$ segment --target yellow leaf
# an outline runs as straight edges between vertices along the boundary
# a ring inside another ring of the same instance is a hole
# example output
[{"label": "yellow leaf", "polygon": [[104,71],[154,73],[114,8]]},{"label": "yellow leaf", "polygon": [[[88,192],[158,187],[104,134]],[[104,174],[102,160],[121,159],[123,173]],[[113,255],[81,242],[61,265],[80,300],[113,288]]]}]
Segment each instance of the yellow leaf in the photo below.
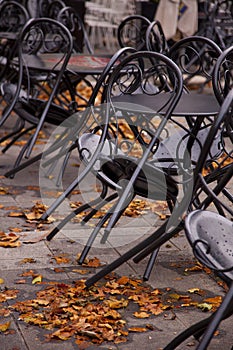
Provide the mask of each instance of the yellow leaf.
[{"label": "yellow leaf", "polygon": [[32,284],[35,284],[43,282],[42,281],[42,275],[40,275],[36,276],[32,281]]},{"label": "yellow leaf", "polygon": [[203,311],[210,311],[212,309],[212,305],[205,303],[201,303],[203,304],[198,304],[197,307],[201,309]]},{"label": "yellow leaf", "polygon": [[3,284],[4,283],[4,279],[0,278],[0,284]]},{"label": "yellow leaf", "polygon": [[0,332],[4,332],[8,330],[10,326],[11,322],[9,321],[3,324],[0,324]]}]

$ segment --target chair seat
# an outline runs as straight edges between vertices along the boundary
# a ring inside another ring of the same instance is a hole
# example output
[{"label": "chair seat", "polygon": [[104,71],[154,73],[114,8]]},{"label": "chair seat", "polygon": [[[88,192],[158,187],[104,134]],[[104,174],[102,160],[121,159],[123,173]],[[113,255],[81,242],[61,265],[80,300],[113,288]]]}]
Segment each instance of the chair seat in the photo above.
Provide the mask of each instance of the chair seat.
[{"label": "chair seat", "polygon": [[[15,104],[14,110],[20,117],[27,121],[36,125],[37,125],[40,117],[46,104],[46,101],[37,99],[32,99],[32,98],[28,101],[22,99]],[[70,116],[71,116],[71,112],[67,109],[67,110],[55,104],[51,104],[49,111],[46,117],[46,122],[48,122],[54,125],[59,125],[66,119]]]},{"label": "chair seat", "polygon": [[215,212],[204,210],[198,210],[189,214],[185,221],[186,235],[193,249],[195,256],[205,265],[218,273],[222,273],[233,281],[233,222]]},{"label": "chair seat", "polygon": [[[160,143],[158,148],[153,158],[152,162],[157,161],[156,165],[168,171],[170,175],[176,175],[178,170],[179,164],[183,166],[183,162],[187,148],[187,144],[190,137],[189,133],[182,129],[171,135]],[[199,131],[192,147],[190,158],[194,167],[201,153],[204,143],[209,132],[210,126],[204,128]],[[220,147],[220,131],[216,136],[213,142],[209,153],[207,159],[212,159],[215,157],[219,157],[221,151],[219,147]]]},{"label": "chair seat", "polygon": [[[108,140],[105,140],[96,162],[94,166],[94,170],[97,171],[99,176],[104,178],[105,182],[107,180],[110,186],[115,188],[122,189],[121,181],[129,181],[131,178],[133,173],[137,167],[138,159],[127,156],[112,142]],[[152,165],[146,163],[140,172],[134,185],[134,193],[141,196],[146,196],[147,198],[160,200],[175,199],[178,194],[178,187],[175,180],[161,170]],[[84,161],[88,163],[99,145],[100,140],[100,136],[92,133],[85,133],[79,138],[78,143],[79,151]]]},{"label": "chair seat", "polygon": [[[145,163],[140,171],[138,176],[134,184],[134,194],[145,197],[150,199],[163,200],[167,200],[171,199],[175,200],[178,194],[178,187],[176,181],[164,172],[152,165]],[[115,182],[119,183],[124,180],[129,181],[138,165],[138,160],[131,157],[124,156],[115,156],[113,159],[105,161],[101,166],[101,170]]]}]

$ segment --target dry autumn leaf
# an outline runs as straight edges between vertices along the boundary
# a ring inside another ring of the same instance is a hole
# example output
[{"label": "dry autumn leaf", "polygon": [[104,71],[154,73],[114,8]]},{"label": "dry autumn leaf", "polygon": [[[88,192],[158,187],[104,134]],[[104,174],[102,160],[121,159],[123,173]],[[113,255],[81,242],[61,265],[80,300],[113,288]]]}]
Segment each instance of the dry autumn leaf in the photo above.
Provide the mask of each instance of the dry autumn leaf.
[{"label": "dry autumn leaf", "polygon": [[9,194],[9,192],[8,188],[0,187],[0,195],[5,195]]},{"label": "dry autumn leaf", "polygon": [[21,242],[19,240],[19,236],[12,232],[8,234],[5,233],[1,231],[0,234],[0,247],[9,248],[15,248],[21,246]]},{"label": "dry autumn leaf", "polygon": [[148,329],[144,327],[130,327],[128,330],[131,332],[144,332],[148,331]]},{"label": "dry autumn leaf", "polygon": [[31,264],[36,263],[36,260],[34,258],[25,258],[21,260],[20,263],[20,264],[33,263]]},{"label": "dry autumn leaf", "polygon": [[70,262],[70,260],[67,256],[63,255],[58,255],[60,256],[54,256],[53,259],[55,259],[57,264],[68,263]]},{"label": "dry autumn leaf", "polygon": [[[48,208],[47,206],[41,203],[37,202],[36,203],[30,210],[31,211],[26,210],[24,211],[24,215],[29,222],[31,221],[35,221],[40,220],[40,219],[43,214]],[[46,221],[46,223],[51,223],[55,221],[55,219],[50,216]]]},{"label": "dry autumn leaf", "polygon": [[36,276],[32,281],[32,284],[36,284],[41,283],[43,278],[42,275],[40,275]]},{"label": "dry autumn leaf", "polygon": [[146,318],[150,317],[150,314],[149,314],[145,312],[134,312],[134,314],[133,315],[137,318]]},{"label": "dry autumn leaf", "polygon": [[6,332],[9,328],[11,324],[11,323],[9,320],[8,322],[1,324],[0,325],[0,332]]}]

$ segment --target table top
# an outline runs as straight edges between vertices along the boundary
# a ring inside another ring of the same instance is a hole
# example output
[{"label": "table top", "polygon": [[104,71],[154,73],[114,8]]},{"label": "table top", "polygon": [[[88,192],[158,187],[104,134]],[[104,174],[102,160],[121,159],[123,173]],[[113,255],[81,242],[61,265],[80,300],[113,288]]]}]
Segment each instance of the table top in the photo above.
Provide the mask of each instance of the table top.
[{"label": "table top", "polygon": [[[106,55],[106,56],[91,55],[85,54],[73,53],[70,58],[67,67],[67,69],[75,72],[81,74],[101,74],[103,70],[108,63],[111,57]],[[55,53],[53,54],[26,55],[24,55],[24,59],[28,67],[32,69],[45,70],[50,70],[54,68],[54,64],[61,59],[63,55],[59,53]],[[56,68],[56,70],[59,70],[59,64]]]},{"label": "table top", "polygon": [[[218,114],[220,107],[214,95],[210,94],[198,93],[183,93],[179,101],[172,114],[174,116],[200,116],[204,117],[209,116],[214,116]],[[162,105],[166,102],[168,98],[166,93],[161,93],[156,95],[137,94],[131,95],[127,94],[115,97],[112,98],[113,103],[118,103],[122,104],[122,109],[128,110],[129,108],[134,112],[147,112],[158,111]],[[163,109],[159,113],[163,114]]]}]

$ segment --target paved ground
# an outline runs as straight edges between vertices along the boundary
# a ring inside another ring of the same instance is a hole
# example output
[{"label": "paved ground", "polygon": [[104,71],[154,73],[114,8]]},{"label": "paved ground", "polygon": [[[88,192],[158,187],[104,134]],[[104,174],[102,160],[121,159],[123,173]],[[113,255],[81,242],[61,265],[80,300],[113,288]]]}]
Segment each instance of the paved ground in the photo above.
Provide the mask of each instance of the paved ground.
[{"label": "paved ground", "polygon": [[[27,220],[25,216],[16,213],[32,213],[32,207],[41,202],[41,196],[39,182],[39,162],[16,174],[15,179],[8,179],[3,176],[0,177],[0,211],[1,225],[0,229],[6,233],[13,232],[20,237],[21,246],[13,248],[6,248],[0,247],[0,279],[1,285],[0,302],[0,331],[6,326],[7,330],[0,332],[0,350],[66,350],[84,348],[82,342],[79,346],[75,341],[75,336],[65,341],[54,339],[47,341],[45,336],[49,334],[54,330],[46,330],[38,326],[26,323],[20,319],[18,312],[11,308],[9,313],[1,310],[20,301],[38,298],[36,294],[39,290],[44,290],[51,282],[66,283],[74,286],[74,281],[87,278],[99,268],[91,268],[86,266],[82,269],[77,263],[77,254],[82,251],[84,239],[93,227],[89,226],[85,229],[76,222],[71,223],[66,229],[56,235],[52,241],[48,242],[43,238],[61,218],[64,213],[60,211],[53,215],[55,223],[40,225],[34,221]],[[224,296],[224,288],[212,276],[201,269],[195,269],[196,263],[183,231],[170,242],[161,248],[158,258],[150,279],[148,283],[142,282],[143,287],[149,286],[152,291],[160,290],[161,305],[170,305],[162,313],[145,318],[135,317],[134,313],[139,311],[138,306],[131,301],[127,307],[118,310],[126,322],[126,329],[132,328],[125,343],[104,342],[100,345],[89,343],[86,349],[122,349],[126,350],[137,349],[161,349],[180,332],[195,322],[209,315],[211,311],[202,311],[201,304],[213,306],[218,296]],[[101,263],[108,263],[125,251],[146,233],[152,232],[152,224],[160,225],[161,221],[157,214],[153,214],[149,211],[141,218],[124,218],[119,224],[116,231],[118,244],[114,240],[114,236],[107,246],[101,247],[98,240],[88,256],[89,258],[98,257]],[[232,319],[223,322],[218,333],[209,346],[209,350],[232,349],[233,340],[232,333]],[[147,259],[136,266],[131,260],[116,270],[117,276],[127,276],[133,280],[142,278]],[[4,174],[11,166],[20,147],[15,145],[7,153],[0,156],[0,175]],[[197,342],[192,338],[178,349],[196,349]],[[78,168],[70,166],[71,172],[65,176],[68,184]],[[42,283],[31,283],[35,275],[42,276]],[[17,299],[11,299],[6,291],[20,291],[15,294]],[[33,269],[34,276],[30,275],[25,277],[25,273]],[[136,332],[137,328],[131,327],[142,327],[146,329],[142,332]],[[137,295],[137,288],[132,287],[132,295]],[[69,200],[75,201],[79,199],[78,194]],[[119,236],[123,244],[119,247]],[[54,199],[52,190],[49,197]],[[157,211],[161,214],[161,207]],[[209,296],[214,299],[208,301]],[[124,243],[127,236],[128,242]]]}]

